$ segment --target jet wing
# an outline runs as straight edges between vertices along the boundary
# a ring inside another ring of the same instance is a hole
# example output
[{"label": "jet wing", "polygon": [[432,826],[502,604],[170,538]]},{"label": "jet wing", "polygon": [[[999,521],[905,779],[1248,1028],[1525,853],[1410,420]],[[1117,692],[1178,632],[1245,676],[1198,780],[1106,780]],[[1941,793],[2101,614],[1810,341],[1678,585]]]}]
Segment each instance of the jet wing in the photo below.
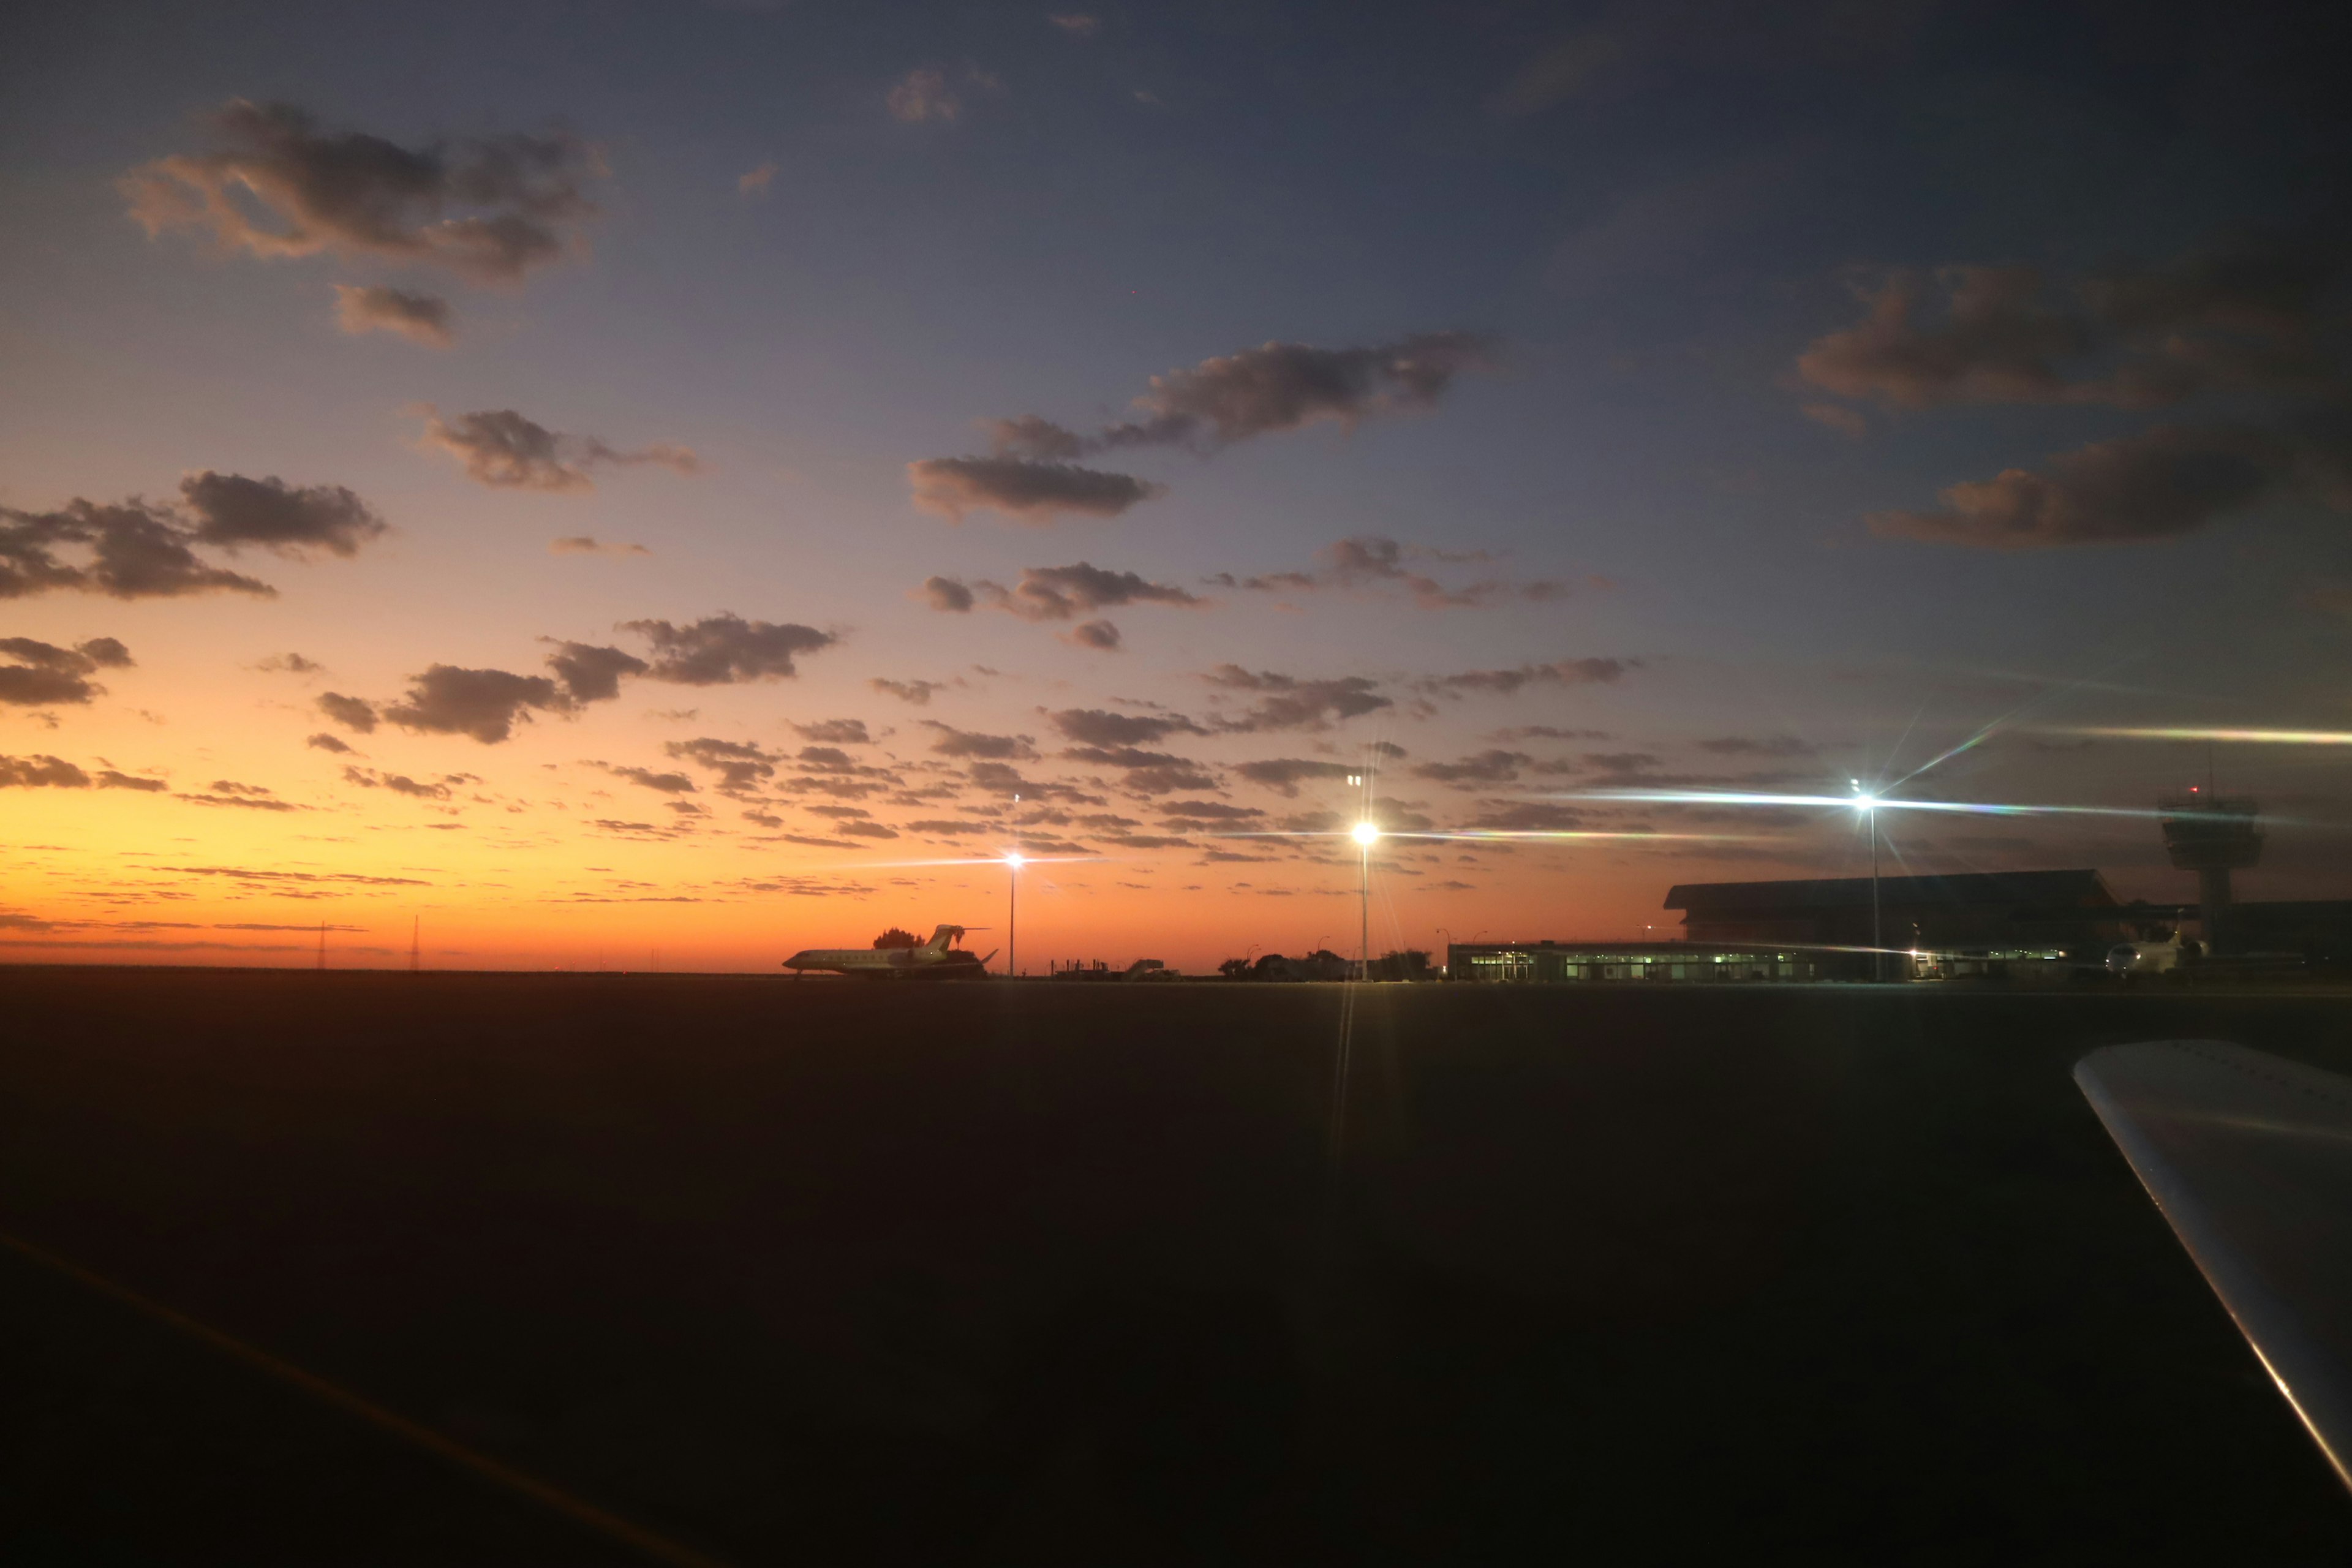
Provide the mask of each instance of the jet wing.
[{"label": "jet wing", "polygon": [[2163,1215],[2337,1474],[2352,1487],[2352,1079],[2221,1042],[2183,1039],[2108,1047],[2091,1052],[2074,1068],[2074,1079]]}]

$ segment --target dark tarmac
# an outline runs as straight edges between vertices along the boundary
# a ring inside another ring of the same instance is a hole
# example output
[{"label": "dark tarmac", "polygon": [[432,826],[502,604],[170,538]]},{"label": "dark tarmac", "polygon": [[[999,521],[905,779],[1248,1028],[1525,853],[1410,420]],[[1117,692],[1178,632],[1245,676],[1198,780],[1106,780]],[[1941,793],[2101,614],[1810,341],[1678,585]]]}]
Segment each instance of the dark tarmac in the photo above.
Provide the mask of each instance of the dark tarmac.
[{"label": "dark tarmac", "polygon": [[[752,977],[0,970],[0,1232],[112,1283],[704,1559],[730,1563],[1648,1561],[2352,1562],[2352,1507],[2071,1084],[2071,1064],[2095,1044],[2214,1037],[2352,1071],[2352,998],[1769,987],[1636,991],[1372,986],[1359,995],[1341,1158],[1328,1157],[1341,988],[1248,985],[882,987]],[[10,1247],[0,1247],[0,1560],[12,1563],[629,1563],[660,1559]]]}]

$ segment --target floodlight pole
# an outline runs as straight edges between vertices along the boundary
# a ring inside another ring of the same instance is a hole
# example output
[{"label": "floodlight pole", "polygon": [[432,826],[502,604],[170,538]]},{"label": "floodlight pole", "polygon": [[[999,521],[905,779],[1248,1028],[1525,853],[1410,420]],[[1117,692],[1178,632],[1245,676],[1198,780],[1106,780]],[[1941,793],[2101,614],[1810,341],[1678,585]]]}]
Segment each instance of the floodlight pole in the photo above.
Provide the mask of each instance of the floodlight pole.
[{"label": "floodlight pole", "polygon": [[1879,983],[1883,977],[1883,944],[1881,924],[1879,846],[1875,827],[1874,805],[1865,809],[1870,833],[1872,855],[1872,910],[1873,984]]},{"label": "floodlight pole", "polygon": [[1360,845],[1360,980],[1369,982],[1369,865],[1370,843]]},{"label": "floodlight pole", "polygon": [[1007,978],[1017,976],[1017,887],[1019,862],[1008,859],[1008,961]]}]

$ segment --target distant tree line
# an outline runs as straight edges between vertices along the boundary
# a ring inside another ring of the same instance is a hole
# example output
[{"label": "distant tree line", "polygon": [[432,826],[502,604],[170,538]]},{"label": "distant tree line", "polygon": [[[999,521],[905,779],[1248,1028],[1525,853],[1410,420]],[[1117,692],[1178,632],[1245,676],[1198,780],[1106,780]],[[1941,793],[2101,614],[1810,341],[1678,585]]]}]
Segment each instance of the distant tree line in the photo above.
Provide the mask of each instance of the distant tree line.
[{"label": "distant tree line", "polygon": [[[1229,980],[1265,982],[1330,982],[1354,978],[1357,963],[1323,948],[1297,959],[1275,952],[1251,959],[1231,958],[1219,966],[1219,975]],[[1432,981],[1440,977],[1425,950],[1396,950],[1370,961],[1366,978],[1376,981]]]}]

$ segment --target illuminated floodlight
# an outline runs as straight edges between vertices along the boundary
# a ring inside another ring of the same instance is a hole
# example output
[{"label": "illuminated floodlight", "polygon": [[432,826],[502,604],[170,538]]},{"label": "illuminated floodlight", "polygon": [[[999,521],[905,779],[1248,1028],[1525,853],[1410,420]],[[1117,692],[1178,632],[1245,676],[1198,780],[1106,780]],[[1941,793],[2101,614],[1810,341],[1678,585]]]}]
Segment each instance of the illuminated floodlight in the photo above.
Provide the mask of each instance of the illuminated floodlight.
[{"label": "illuminated floodlight", "polygon": [[1003,857],[1003,863],[1017,871],[1026,863],[1024,856],[1016,851],[1008,853]]},{"label": "illuminated floodlight", "polygon": [[1350,835],[1356,843],[1368,848],[1381,837],[1381,831],[1371,822],[1362,822],[1355,826]]}]

